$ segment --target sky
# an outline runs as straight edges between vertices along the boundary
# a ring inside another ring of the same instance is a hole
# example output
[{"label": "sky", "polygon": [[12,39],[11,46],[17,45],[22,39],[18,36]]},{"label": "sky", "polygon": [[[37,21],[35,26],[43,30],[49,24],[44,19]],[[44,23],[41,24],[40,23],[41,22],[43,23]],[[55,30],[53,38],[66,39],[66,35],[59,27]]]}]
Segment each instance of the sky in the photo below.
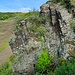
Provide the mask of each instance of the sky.
[{"label": "sky", "polygon": [[40,10],[40,6],[46,2],[47,1],[49,0],[0,0],[0,12],[27,12],[33,10],[33,9]]}]

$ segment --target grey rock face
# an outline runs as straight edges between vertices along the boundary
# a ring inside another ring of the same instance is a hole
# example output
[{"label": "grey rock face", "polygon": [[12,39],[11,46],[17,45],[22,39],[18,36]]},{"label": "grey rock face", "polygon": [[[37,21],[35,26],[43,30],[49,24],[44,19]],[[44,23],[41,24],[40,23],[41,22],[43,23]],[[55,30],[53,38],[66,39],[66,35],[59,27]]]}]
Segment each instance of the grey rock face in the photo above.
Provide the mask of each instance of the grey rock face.
[{"label": "grey rock face", "polygon": [[44,4],[40,7],[41,11],[40,10],[41,15],[46,15],[49,11],[49,4]]},{"label": "grey rock face", "polygon": [[[39,32],[35,33],[29,29],[29,25],[31,24],[29,20],[27,18],[26,20],[21,22],[18,26],[17,29],[19,30],[16,32],[15,33],[16,38],[12,39],[11,38],[10,45],[10,46],[15,57],[16,58],[18,58],[15,63],[13,67],[13,72],[14,70],[15,75],[17,74],[26,75],[33,75],[35,73],[36,69],[35,63],[36,64],[38,60],[38,56],[42,53],[42,49],[45,48],[47,48],[50,55],[54,57],[57,57],[59,51],[59,55],[61,55],[61,57],[67,58],[68,55],[67,52],[69,48],[69,46],[73,48],[74,50],[74,45],[72,43],[74,35],[70,28],[69,21],[70,18],[71,20],[71,15],[66,11],[67,10],[58,5],[51,3],[47,3],[49,4],[45,4],[40,7],[41,9],[40,14],[41,12],[42,17],[47,16],[48,16],[48,18],[49,20],[47,20],[45,25],[41,24],[40,27],[45,27],[46,31],[46,32],[41,38],[42,41],[39,41],[38,35],[40,34]],[[53,6],[57,7],[55,9],[60,12],[63,20],[65,20],[66,25],[63,25],[61,22],[60,20],[59,23],[61,30],[60,30],[58,26],[55,26],[55,27],[51,25],[50,20],[49,22],[50,18],[49,18],[50,16],[50,6],[54,7]],[[60,34],[62,30],[62,34],[65,36],[61,36],[61,40],[60,37],[57,35],[59,34],[58,31],[59,29]],[[33,36],[37,34],[37,37]],[[69,40],[69,44],[68,42]]]}]

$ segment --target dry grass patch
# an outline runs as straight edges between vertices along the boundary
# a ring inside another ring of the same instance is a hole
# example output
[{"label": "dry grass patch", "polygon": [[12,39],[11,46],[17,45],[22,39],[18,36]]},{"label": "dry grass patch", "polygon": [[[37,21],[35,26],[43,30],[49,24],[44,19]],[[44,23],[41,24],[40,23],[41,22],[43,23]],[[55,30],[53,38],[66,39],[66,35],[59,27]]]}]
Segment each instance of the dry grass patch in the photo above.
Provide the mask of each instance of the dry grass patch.
[{"label": "dry grass patch", "polygon": [[2,51],[9,46],[8,40],[7,42],[4,42],[0,47],[0,53]]}]

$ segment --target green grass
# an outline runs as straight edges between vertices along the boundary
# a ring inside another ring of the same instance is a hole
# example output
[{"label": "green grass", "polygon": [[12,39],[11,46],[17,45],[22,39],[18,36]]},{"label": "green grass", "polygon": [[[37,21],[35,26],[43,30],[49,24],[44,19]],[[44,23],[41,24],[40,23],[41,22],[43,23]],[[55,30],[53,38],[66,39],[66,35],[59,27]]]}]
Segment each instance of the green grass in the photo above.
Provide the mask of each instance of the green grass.
[{"label": "green grass", "polygon": [[0,20],[6,20],[11,18],[15,16],[15,13],[1,13],[0,11]]},{"label": "green grass", "polygon": [[8,41],[4,42],[0,47],[0,53],[2,51],[9,46],[9,45]]},{"label": "green grass", "polygon": [[33,12],[23,13],[17,13],[15,17],[16,24],[18,24],[22,21],[31,17],[32,16],[38,15],[40,13],[37,11],[31,11]]},{"label": "green grass", "polygon": [[6,63],[0,66],[0,75],[14,75],[12,71],[12,67],[11,67],[9,62],[6,62]]},{"label": "green grass", "polygon": [[9,58],[9,61],[6,62],[1,65],[0,66],[0,75],[14,75],[12,69],[12,61],[14,61],[14,56],[12,54]]},{"label": "green grass", "polygon": [[[6,62],[1,65],[0,66],[0,75],[14,75],[13,72],[12,67],[13,69],[14,57],[12,54],[9,58],[9,61]],[[15,74],[18,75],[20,74]]]}]

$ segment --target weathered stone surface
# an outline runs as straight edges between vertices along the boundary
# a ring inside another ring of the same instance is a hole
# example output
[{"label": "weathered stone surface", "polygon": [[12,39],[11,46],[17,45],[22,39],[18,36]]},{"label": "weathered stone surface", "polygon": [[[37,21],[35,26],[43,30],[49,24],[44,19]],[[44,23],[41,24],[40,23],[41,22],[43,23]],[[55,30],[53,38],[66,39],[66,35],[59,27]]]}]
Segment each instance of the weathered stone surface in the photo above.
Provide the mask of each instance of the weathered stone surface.
[{"label": "weathered stone surface", "polygon": [[[63,57],[64,55],[64,58],[67,58],[68,54],[67,52],[71,46],[72,49],[74,49],[75,45],[73,39],[75,36],[73,32],[72,33],[69,23],[70,18],[71,20],[72,15],[68,13],[66,9],[64,7],[62,10],[62,8],[59,4],[57,5],[53,3],[47,3],[49,4],[44,4],[40,7],[41,9],[40,14],[41,12],[42,17],[47,15],[47,16],[49,15],[49,17],[48,17],[49,20],[47,20],[45,21],[47,21],[45,25],[41,24],[40,26],[44,26],[46,29],[46,33],[44,34],[45,35],[40,38],[45,41],[40,41],[38,37],[38,34],[41,34],[39,33],[33,33],[33,31],[30,31],[28,27],[29,27],[30,23],[30,22],[27,18],[26,20],[21,22],[18,27],[18,31],[16,32],[15,33],[16,38],[11,40],[10,43],[11,48],[13,53],[15,56],[15,58],[18,57],[18,59],[15,63],[13,69],[15,73],[15,75],[18,73],[18,74],[25,75],[33,75],[36,69],[36,66],[35,65],[38,59],[38,57],[41,53],[43,48],[47,48],[50,55],[54,57],[57,57],[57,52],[59,51],[61,56]],[[50,17],[49,12],[50,14],[49,10],[50,12],[50,6],[53,7],[55,6],[55,9],[61,13],[62,18],[65,22],[65,24],[60,21],[59,20],[60,27],[62,31],[63,35],[60,40],[59,36],[55,33],[58,33],[59,28],[57,27],[56,26],[53,31],[53,27],[50,24],[50,18],[49,18]],[[37,37],[33,36],[37,34]]]}]

